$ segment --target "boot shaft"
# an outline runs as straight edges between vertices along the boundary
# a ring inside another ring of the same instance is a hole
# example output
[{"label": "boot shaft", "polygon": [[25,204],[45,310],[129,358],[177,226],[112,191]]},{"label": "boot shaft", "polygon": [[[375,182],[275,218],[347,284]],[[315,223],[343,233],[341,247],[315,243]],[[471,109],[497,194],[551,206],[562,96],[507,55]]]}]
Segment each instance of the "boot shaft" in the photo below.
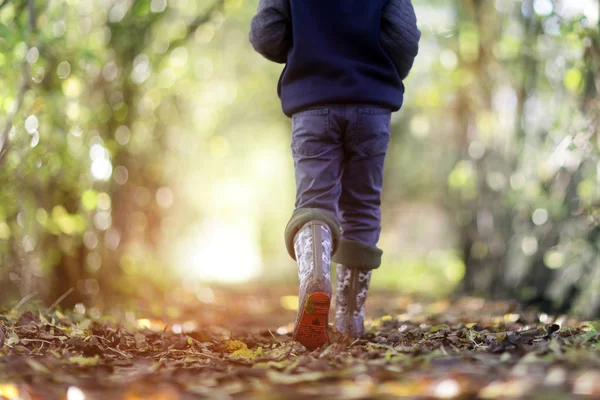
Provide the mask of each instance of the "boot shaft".
[{"label": "boot shaft", "polygon": [[337,272],[336,295],[336,310],[335,329],[342,333],[354,337],[358,337],[364,335],[364,321],[366,301],[372,272],[371,270],[365,271],[353,268],[348,268],[342,265],[337,265]]},{"label": "boot shaft", "polygon": [[298,268],[298,273],[300,284],[309,286],[316,291],[322,291],[331,296],[331,271],[330,267],[332,254],[333,242],[331,233],[328,226],[318,221],[312,221],[305,225],[297,234],[294,240],[294,246]]}]

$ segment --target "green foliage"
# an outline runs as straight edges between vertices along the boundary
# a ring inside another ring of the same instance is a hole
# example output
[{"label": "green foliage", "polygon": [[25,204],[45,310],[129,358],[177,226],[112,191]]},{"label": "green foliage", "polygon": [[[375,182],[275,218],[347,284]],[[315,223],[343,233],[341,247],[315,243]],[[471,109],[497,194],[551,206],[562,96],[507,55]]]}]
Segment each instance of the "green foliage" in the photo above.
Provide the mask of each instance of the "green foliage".
[{"label": "green foliage", "polygon": [[599,100],[593,70],[600,65],[599,37],[597,10],[588,10],[585,17],[572,9],[566,18],[565,8],[553,2],[549,13],[538,11],[539,4],[524,2],[521,7],[471,2],[462,10],[461,23],[457,28],[460,58],[454,73],[473,77],[464,80],[456,92],[458,107],[455,118],[461,143],[454,155],[458,158],[448,175],[449,205],[460,227],[466,270],[462,287],[465,291],[485,295],[514,297],[539,304],[549,309],[569,309],[588,315],[598,313],[600,305],[593,297],[600,287],[596,278],[584,280],[584,276],[596,276],[599,271],[597,261],[600,251],[597,222],[585,214],[599,204],[597,123]]}]

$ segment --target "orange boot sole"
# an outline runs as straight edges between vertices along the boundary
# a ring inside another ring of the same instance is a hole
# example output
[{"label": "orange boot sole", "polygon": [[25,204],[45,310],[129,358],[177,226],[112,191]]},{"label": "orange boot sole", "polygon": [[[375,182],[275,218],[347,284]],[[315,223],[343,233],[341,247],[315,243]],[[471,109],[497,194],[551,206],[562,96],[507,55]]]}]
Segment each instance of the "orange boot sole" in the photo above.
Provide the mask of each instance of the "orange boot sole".
[{"label": "orange boot sole", "polygon": [[303,309],[301,318],[294,332],[294,340],[304,345],[307,349],[312,351],[321,347],[328,342],[328,317],[331,299],[327,294],[320,292],[315,292],[308,297]]}]

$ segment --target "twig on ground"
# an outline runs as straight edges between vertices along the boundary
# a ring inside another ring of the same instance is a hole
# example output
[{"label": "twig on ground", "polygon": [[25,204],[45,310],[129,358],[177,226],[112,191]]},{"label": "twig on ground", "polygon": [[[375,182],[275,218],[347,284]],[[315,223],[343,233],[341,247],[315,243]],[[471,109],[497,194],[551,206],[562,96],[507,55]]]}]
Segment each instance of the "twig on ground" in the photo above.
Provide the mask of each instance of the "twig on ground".
[{"label": "twig on ground", "polygon": [[107,346],[107,350],[108,349],[114,352],[123,356],[128,359],[133,358],[133,356],[122,351],[118,350],[118,349]]},{"label": "twig on ground", "polygon": [[38,339],[33,339],[25,338],[20,340],[23,342],[27,342],[25,343],[32,342],[39,342],[49,344],[50,344],[51,346],[52,342],[46,340]]},{"label": "twig on ground", "polygon": [[273,339],[279,343],[279,344],[283,344],[283,342],[282,342],[275,337],[275,336],[270,329],[268,330],[270,334],[273,338]]},{"label": "twig on ground", "polygon": [[22,298],[11,310],[11,312],[15,312],[16,311],[23,305],[33,297],[37,295],[39,291],[35,291],[31,293]]},{"label": "twig on ground", "polygon": [[71,288],[61,296],[49,307],[44,311],[44,315],[45,314],[49,312],[52,310],[69,295],[76,289],[73,288]]}]

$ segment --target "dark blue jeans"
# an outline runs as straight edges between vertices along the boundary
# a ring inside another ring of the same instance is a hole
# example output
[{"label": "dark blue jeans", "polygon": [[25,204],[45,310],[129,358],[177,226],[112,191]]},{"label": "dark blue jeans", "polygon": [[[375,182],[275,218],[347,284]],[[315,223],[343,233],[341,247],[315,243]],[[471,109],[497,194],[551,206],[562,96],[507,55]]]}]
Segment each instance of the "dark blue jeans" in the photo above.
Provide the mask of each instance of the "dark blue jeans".
[{"label": "dark blue jeans", "polygon": [[297,192],[296,201],[296,212],[306,209],[312,209],[324,212],[334,217],[342,227],[341,238],[351,244],[355,243],[359,248],[376,248],[381,229],[381,213],[380,209],[383,178],[384,162],[390,138],[390,126],[391,110],[373,105],[327,105],[309,109],[293,115],[292,140],[292,150],[294,160]]}]

